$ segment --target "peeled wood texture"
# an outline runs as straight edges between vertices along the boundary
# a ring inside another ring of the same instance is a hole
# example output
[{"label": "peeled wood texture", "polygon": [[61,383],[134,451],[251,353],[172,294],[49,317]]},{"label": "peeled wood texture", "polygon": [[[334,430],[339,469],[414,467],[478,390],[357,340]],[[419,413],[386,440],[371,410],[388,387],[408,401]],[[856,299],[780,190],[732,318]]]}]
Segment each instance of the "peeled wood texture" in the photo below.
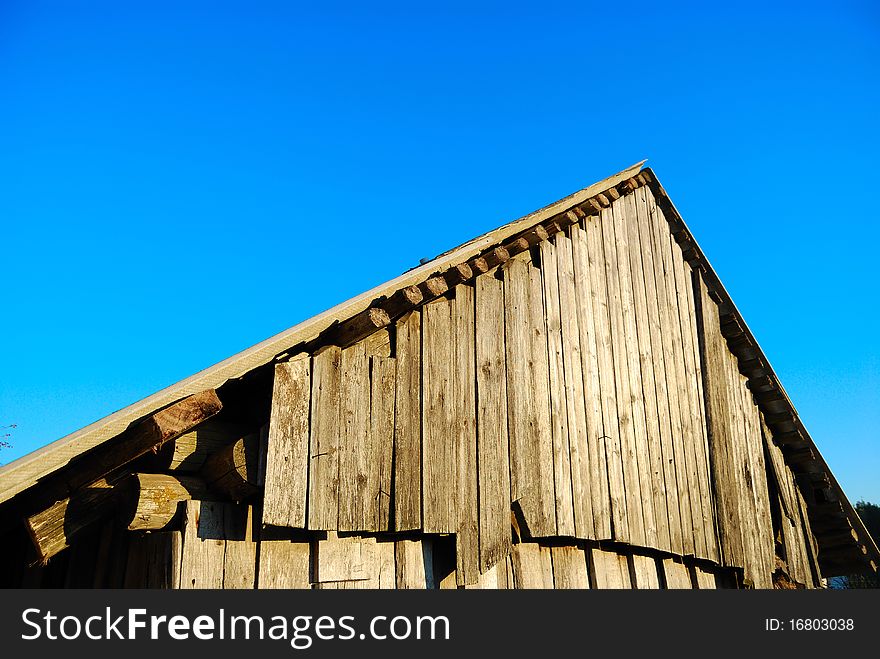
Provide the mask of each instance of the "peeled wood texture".
[{"label": "peeled wood texture", "polygon": [[478,454],[479,520],[479,540],[480,570],[484,572],[494,566],[508,555],[511,547],[510,498],[510,477],[508,439],[506,373],[504,346],[504,284],[493,276],[481,276],[476,279],[475,327]]},{"label": "peeled wood texture", "polygon": [[135,504],[132,515],[127,527],[129,531],[140,530],[160,530],[168,527],[177,514],[180,502],[192,499],[209,500],[219,498],[209,491],[204,481],[196,477],[181,475],[174,476],[163,474],[137,474],[132,477],[131,487],[134,491]]},{"label": "peeled wood texture", "polygon": [[421,313],[413,312],[398,321],[396,327],[396,347],[397,373],[395,403],[393,492],[395,529],[399,531],[421,528],[421,480],[422,476],[421,453]]},{"label": "peeled wood texture", "polygon": [[214,502],[186,501],[180,576],[180,588],[187,589],[253,588],[255,579],[256,547],[252,534],[250,507],[234,504]]},{"label": "peeled wood texture", "polygon": [[269,427],[262,518],[262,524],[296,528],[306,528],[306,503],[308,488],[309,454],[309,416],[311,393],[311,360],[308,355],[300,355],[287,362],[276,364],[275,369]]},{"label": "peeled wood texture", "polygon": [[314,356],[312,367],[311,424],[309,466],[308,528],[319,530],[334,530],[338,529],[339,513],[338,501],[340,469],[339,458],[342,429],[340,416],[341,362],[342,350],[332,345]]}]

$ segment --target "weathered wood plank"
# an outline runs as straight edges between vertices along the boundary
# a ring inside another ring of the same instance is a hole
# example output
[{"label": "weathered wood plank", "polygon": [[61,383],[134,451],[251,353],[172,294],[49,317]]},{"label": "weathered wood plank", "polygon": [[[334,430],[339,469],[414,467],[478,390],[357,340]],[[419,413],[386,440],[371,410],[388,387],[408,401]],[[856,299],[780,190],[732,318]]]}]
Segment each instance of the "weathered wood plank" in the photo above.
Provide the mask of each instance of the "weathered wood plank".
[{"label": "weathered wood plank", "polygon": [[317,583],[368,580],[378,574],[378,566],[375,537],[341,536],[334,532],[328,532],[326,539],[319,539],[316,544],[316,567],[315,578]]},{"label": "weathered wood plank", "polygon": [[423,342],[422,349],[423,405],[422,432],[423,442],[422,479],[423,527],[426,533],[455,533],[457,529],[456,505],[458,493],[449,491],[449,483],[457,483],[455,445],[456,447],[454,369],[455,340],[451,300],[441,299],[423,307]]},{"label": "weathered wood plank", "polygon": [[507,418],[508,419],[504,337],[504,284],[492,275],[478,276],[475,281],[475,333],[477,412],[479,515],[479,539],[480,571],[486,572],[509,554],[511,546],[510,503],[510,475]]},{"label": "weathered wood plank", "polygon": [[[649,329],[650,353],[654,374],[654,383],[657,405],[657,418],[666,502],[665,509],[666,513],[665,524],[668,530],[670,551],[682,555],[682,528],[673,440],[673,428],[670,416],[670,399],[668,387],[666,359],[662,330],[665,307],[665,288],[663,282],[662,258],[655,250],[655,242],[651,216],[651,200],[646,193],[646,187],[636,190],[639,236],[639,246],[641,251],[647,309],[646,313]],[[659,510],[665,510],[661,504]]]},{"label": "weathered wood plank", "polygon": [[176,589],[179,587],[180,569],[181,535],[180,531],[168,531],[143,534],[130,534],[128,546],[128,558],[125,573],[124,588]]},{"label": "weathered wood plank", "polygon": [[370,432],[371,457],[367,465],[369,469],[370,479],[367,484],[367,492],[369,496],[368,506],[365,515],[365,525],[380,531],[391,530],[392,495],[392,479],[395,415],[396,359],[388,357],[371,357]]},{"label": "weathered wood plank", "polygon": [[344,350],[341,357],[340,418],[341,428],[339,459],[339,519],[337,528],[341,531],[376,531],[378,519],[375,492],[368,491],[372,458],[372,447],[370,441],[370,396],[369,363],[364,344],[358,343]]},{"label": "weathered wood plank", "polygon": [[636,397],[632,391],[629,371],[627,333],[626,328],[627,318],[631,310],[625,312],[625,302],[621,290],[621,262],[618,251],[619,229],[623,226],[612,210],[603,209],[600,215],[600,223],[605,254],[606,282],[608,290],[608,308],[610,319],[614,380],[616,389],[617,423],[619,431],[621,459],[624,479],[624,494],[627,513],[628,531],[628,543],[644,547],[646,539],[634,424],[635,409],[633,403]]},{"label": "weathered wood plank", "polygon": [[633,588],[642,589],[659,589],[659,577],[656,559],[648,556],[633,554],[630,558],[632,565],[632,582]]},{"label": "weathered wood plank", "polygon": [[738,490],[736,486],[736,468],[732,446],[734,436],[733,405],[727,389],[727,347],[720,330],[720,322],[717,305],[709,296],[705,282],[700,277],[700,292],[698,305],[700,309],[699,326],[704,390],[710,464],[717,517],[720,555],[724,565],[742,567],[744,560],[744,547],[739,525]]},{"label": "weathered wood plank", "polygon": [[396,588],[401,589],[422,589],[435,588],[430,541],[419,539],[403,539],[395,542]]},{"label": "weathered wood plank", "polygon": [[[565,396],[571,457],[571,478],[576,538],[596,539],[595,525],[593,517],[593,498],[591,480],[598,471],[590,454],[590,441],[587,418],[581,338],[579,322],[578,294],[575,282],[574,259],[572,240],[564,233],[558,233],[554,239],[556,249],[565,387]],[[579,227],[572,227],[579,233]]]},{"label": "weathered wood plank", "polygon": [[226,504],[223,509],[224,519],[224,533],[226,540],[223,569],[223,589],[254,589],[256,578],[257,545],[254,539],[254,528],[253,507],[249,505],[240,505],[236,506]]},{"label": "weathered wood plank", "polygon": [[339,456],[342,431],[340,410],[341,370],[342,350],[335,346],[330,346],[314,355],[312,366],[311,425],[309,450],[308,515],[308,528],[315,530],[334,530],[338,529],[339,513],[338,500],[340,471]]},{"label": "weathered wood plank", "polygon": [[703,426],[702,401],[699,401],[692,343],[693,323],[688,303],[688,291],[692,289],[691,277],[685,273],[686,265],[679,246],[667,231],[669,238],[680,325],[679,328],[681,364],[679,386],[680,401],[686,401],[687,414],[683,415],[683,426],[685,430],[685,453],[690,491],[692,521],[694,532],[694,555],[705,559],[710,555],[707,548],[706,531],[712,524],[708,502],[703,503],[703,495],[707,496],[706,487],[702,480],[699,465],[699,459],[702,454]]},{"label": "weathered wood plank", "polygon": [[636,343],[643,397],[645,424],[645,442],[649,459],[646,465],[649,479],[652,504],[655,547],[667,551],[671,551],[671,542],[669,529],[664,466],[661,444],[660,415],[658,407],[653,352],[651,340],[652,330],[648,312],[649,308],[646,281],[648,277],[647,266],[642,257],[641,232],[646,230],[648,221],[644,197],[635,193],[627,196],[627,203],[625,207],[626,229],[628,236],[629,258],[636,332]]},{"label": "weathered wood plank", "polygon": [[247,433],[248,429],[240,425],[212,419],[181,435],[174,440],[166,442],[156,456],[155,471],[178,471],[186,473],[197,472],[202,466],[207,457],[239,437]]},{"label": "weathered wood plank", "polygon": [[650,203],[649,213],[651,221],[656,284],[661,321],[661,333],[665,366],[676,483],[681,523],[682,554],[693,554],[695,550],[691,497],[686,446],[689,428],[687,398],[682,392],[684,376],[684,367],[680,334],[680,321],[678,313],[674,269],[670,244],[668,224],[656,204]]},{"label": "weathered wood plank", "polygon": [[636,215],[632,195],[625,195],[612,205],[612,212],[614,217],[621,305],[623,317],[623,327],[625,367],[629,374],[633,446],[635,451],[634,458],[638,476],[639,502],[642,512],[645,546],[658,547],[656,522],[654,511],[654,497],[651,473],[651,450],[646,426],[645,395],[642,382],[636,315],[636,307],[630,255],[629,217]]},{"label": "weathered wood plank", "polygon": [[536,543],[521,543],[513,545],[511,556],[513,576],[516,589],[553,589],[554,585],[551,549]]},{"label": "weathered wood plank", "polygon": [[586,554],[582,548],[573,546],[552,546],[551,551],[554,588],[559,589],[589,589],[589,583]]},{"label": "weathered wood plank", "polygon": [[217,502],[186,501],[185,510],[181,564],[180,589],[222,589],[224,581],[224,561],[226,546],[224,511],[226,504]]},{"label": "weathered wood plank", "polygon": [[306,526],[306,505],[308,490],[309,452],[309,416],[311,396],[311,361],[308,355],[301,354],[286,362],[276,363],[269,426],[269,433],[265,466],[262,524],[301,528]]},{"label": "weathered wood plank", "polygon": [[259,545],[259,563],[257,587],[261,589],[309,589],[311,585],[311,543],[302,536],[295,536],[285,529],[271,532],[263,528]]},{"label": "weathered wood plank", "polygon": [[[542,279],[540,270],[529,264],[530,294],[530,329],[532,341],[531,381],[531,391],[534,396],[534,404],[537,458],[536,463],[537,468],[532,485],[533,492],[538,498],[538,509],[540,517],[528,520],[530,532],[536,537],[555,536],[559,534],[557,522],[554,463],[554,443],[552,425],[549,374],[549,360],[546,321],[546,309],[544,304]],[[567,528],[567,522],[564,522],[563,529]]]},{"label": "weathered wood plank", "polygon": [[682,563],[672,558],[667,558],[662,560],[666,584],[666,589],[693,589],[689,568]]},{"label": "weathered wood plank", "polygon": [[573,537],[575,533],[575,523],[573,497],[571,460],[572,452],[569,442],[569,426],[563,348],[556,247],[552,241],[546,240],[540,244],[544,321],[546,325],[546,345],[541,346],[547,355],[550,422],[557,531],[555,535]]},{"label": "weathered wood plank", "polygon": [[597,589],[628,589],[632,587],[627,557],[614,552],[595,548],[586,550],[590,553],[589,569]]},{"label": "weathered wood plank", "polygon": [[[609,472],[619,473],[619,479],[622,484],[622,472],[618,453],[616,462],[606,457],[606,442],[610,441],[603,429],[603,390],[600,384],[600,345],[604,356],[601,363],[607,363],[605,377],[607,392],[613,392],[613,365],[609,349],[605,350],[608,340],[608,315],[605,301],[604,267],[600,255],[591,251],[601,249],[601,241],[597,239],[598,225],[596,220],[589,221],[591,238],[586,230],[575,224],[570,230],[577,302],[576,306],[579,330],[586,417],[584,431],[589,459],[589,483],[592,502],[591,506],[594,525],[594,539],[608,539],[612,538],[612,499],[609,490]],[[625,510],[621,503],[619,507],[625,518]],[[613,398],[604,404],[613,403]]]},{"label": "weathered wood plank", "polygon": [[456,580],[459,586],[478,583],[480,576],[479,553],[479,521],[478,498],[476,405],[475,289],[469,285],[459,284],[456,288],[452,308],[452,316],[455,352],[453,373],[454,411],[454,428],[455,454],[453,459],[455,491],[449,494],[457,498],[455,507],[456,523]]},{"label": "weathered wood plank", "polygon": [[421,397],[422,393],[421,370],[421,315],[417,310],[401,318],[396,324],[396,345],[397,375],[395,401],[394,464],[393,480],[395,530],[401,531],[421,528],[422,521],[421,504],[421,465],[422,453],[421,430]]},{"label": "weathered wood plank", "polygon": [[697,589],[717,589],[715,574],[699,566],[694,566],[694,578]]}]

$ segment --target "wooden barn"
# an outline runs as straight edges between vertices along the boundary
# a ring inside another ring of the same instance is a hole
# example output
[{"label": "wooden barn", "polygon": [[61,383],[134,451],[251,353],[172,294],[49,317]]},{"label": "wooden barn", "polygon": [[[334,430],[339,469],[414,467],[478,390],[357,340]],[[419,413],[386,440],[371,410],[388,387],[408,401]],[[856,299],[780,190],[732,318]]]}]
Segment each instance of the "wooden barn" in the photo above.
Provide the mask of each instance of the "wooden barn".
[{"label": "wooden barn", "polygon": [[0,469],[1,584],[8,587],[324,588],[817,588],[830,576],[878,570],[879,551],[812,441],[762,350],[653,172],[639,164],[428,261],[390,281]]}]

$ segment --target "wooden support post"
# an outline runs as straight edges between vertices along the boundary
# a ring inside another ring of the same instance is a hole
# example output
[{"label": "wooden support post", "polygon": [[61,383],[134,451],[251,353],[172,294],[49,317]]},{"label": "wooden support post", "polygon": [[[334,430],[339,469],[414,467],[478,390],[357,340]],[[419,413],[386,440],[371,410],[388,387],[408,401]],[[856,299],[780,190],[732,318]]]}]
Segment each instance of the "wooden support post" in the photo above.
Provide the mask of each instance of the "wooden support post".
[{"label": "wooden support post", "polygon": [[248,435],[235,441],[209,457],[200,473],[209,487],[225,495],[232,501],[242,501],[256,494],[262,485],[258,480],[259,448],[259,432]]},{"label": "wooden support post", "polygon": [[389,325],[391,321],[388,312],[380,308],[372,307],[329,329],[327,339],[328,343],[342,347],[348,347],[376,331]]},{"label": "wooden support post", "polygon": [[409,311],[423,301],[424,295],[421,289],[417,285],[412,285],[398,291],[394,294],[383,304],[383,308],[391,318],[395,318]]},{"label": "wooden support post", "polygon": [[131,531],[162,530],[168,527],[177,514],[180,502],[194,499],[201,500],[214,500],[218,498],[210,492],[202,479],[190,476],[158,474],[136,474],[131,477],[130,482],[122,485],[123,489],[133,489],[134,508],[129,519],[127,527]]},{"label": "wooden support post", "polygon": [[78,461],[76,466],[59,471],[57,488],[65,486],[75,488],[69,496],[61,497],[51,506],[28,517],[25,522],[41,560],[45,561],[64,549],[78,532],[112,513],[115,502],[110,490],[120,476],[118,468],[151,451],[156,451],[166,442],[176,438],[218,413],[223,406],[215,391],[211,389],[185,398],[149,416],[132,426],[115,440],[108,442],[94,452],[90,461]]}]

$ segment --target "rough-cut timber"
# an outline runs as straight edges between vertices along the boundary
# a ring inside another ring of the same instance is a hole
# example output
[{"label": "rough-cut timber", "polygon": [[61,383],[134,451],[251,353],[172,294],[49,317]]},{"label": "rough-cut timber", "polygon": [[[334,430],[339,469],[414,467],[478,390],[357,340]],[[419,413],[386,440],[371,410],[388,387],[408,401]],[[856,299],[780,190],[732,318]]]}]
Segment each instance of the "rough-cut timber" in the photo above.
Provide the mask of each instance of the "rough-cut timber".
[{"label": "rough-cut timber", "polygon": [[128,530],[149,531],[166,529],[175,519],[181,502],[193,499],[202,500],[212,500],[220,498],[210,491],[202,479],[195,476],[158,474],[136,474],[129,483],[123,483],[120,487],[133,489],[131,497],[134,501],[133,511],[127,526]]},{"label": "rough-cut timber", "polygon": [[306,528],[306,505],[308,489],[309,455],[309,418],[311,394],[311,358],[307,355],[299,355],[289,361],[277,364],[274,370],[274,382],[270,414],[262,518],[262,524],[298,528]]},{"label": "rough-cut timber", "polygon": [[397,374],[395,401],[393,487],[395,530],[402,531],[421,528],[421,420],[422,416],[421,351],[421,312],[412,312],[398,321],[396,326]]},{"label": "rough-cut timber", "polygon": [[199,473],[209,487],[233,501],[243,501],[251,498],[259,492],[261,485],[259,478],[260,433],[256,432],[247,435],[226,446],[208,457],[202,469]]},{"label": "rough-cut timber", "polygon": [[338,511],[340,436],[342,432],[340,415],[341,365],[341,350],[333,345],[314,356],[312,368],[311,424],[309,460],[308,528],[320,530],[336,530],[339,519]]}]

